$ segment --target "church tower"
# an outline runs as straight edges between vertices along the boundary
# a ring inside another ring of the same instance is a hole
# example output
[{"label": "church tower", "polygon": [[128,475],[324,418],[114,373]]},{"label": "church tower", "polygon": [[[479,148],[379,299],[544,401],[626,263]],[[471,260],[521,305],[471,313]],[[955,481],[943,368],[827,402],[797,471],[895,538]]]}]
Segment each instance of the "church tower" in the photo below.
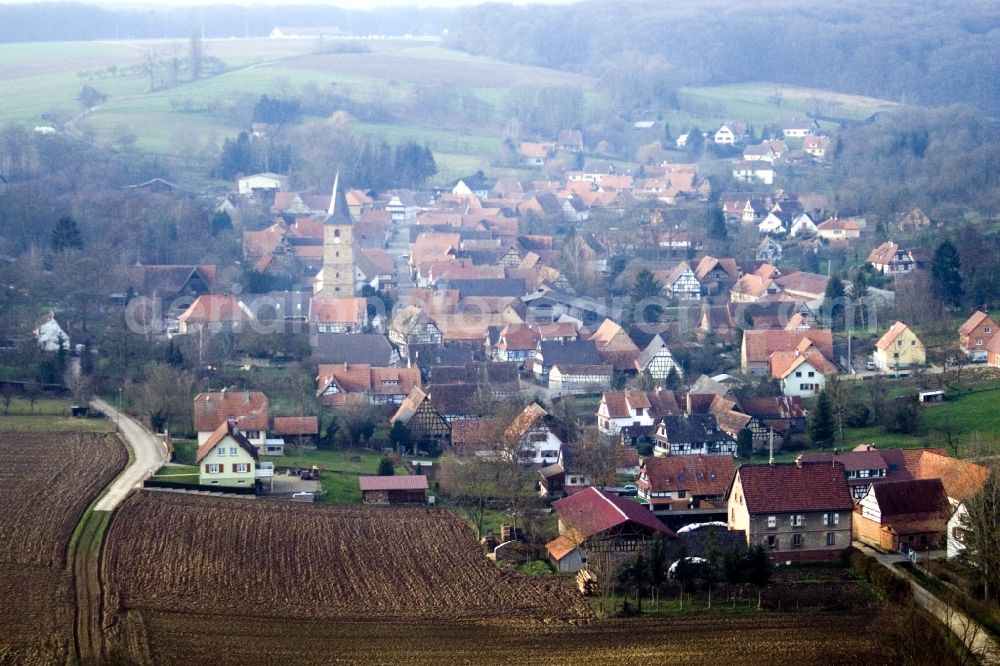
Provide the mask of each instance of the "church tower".
[{"label": "church tower", "polygon": [[324,223],[324,260],[320,283],[317,286],[316,295],[328,297],[353,297],[355,293],[355,266],[353,252],[353,222],[344,192],[339,186],[339,172],[334,181],[331,199]]}]

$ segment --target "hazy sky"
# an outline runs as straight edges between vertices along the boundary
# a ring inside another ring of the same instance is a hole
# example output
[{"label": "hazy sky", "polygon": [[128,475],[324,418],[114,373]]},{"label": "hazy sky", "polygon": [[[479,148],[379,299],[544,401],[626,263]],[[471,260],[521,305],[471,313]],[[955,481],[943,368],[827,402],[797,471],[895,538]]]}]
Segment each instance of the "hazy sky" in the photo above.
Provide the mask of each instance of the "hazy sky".
[{"label": "hazy sky", "polygon": [[[329,5],[350,9],[370,9],[378,7],[409,6],[434,7],[457,7],[481,4],[491,1],[517,5],[532,4],[570,4],[581,0],[166,0],[101,0],[89,2],[83,1],[87,4],[119,8],[126,7],[149,7],[190,6],[219,4],[240,5],[268,5],[272,6],[318,4]],[[2,0],[6,2],[36,2],[39,0]]]}]

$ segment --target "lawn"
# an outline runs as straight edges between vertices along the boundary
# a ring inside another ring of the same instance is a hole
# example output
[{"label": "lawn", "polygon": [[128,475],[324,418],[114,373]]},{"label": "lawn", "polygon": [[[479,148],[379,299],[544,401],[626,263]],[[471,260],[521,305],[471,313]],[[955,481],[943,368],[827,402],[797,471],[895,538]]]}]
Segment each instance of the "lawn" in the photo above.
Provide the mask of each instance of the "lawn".
[{"label": "lawn", "polygon": [[116,426],[101,415],[88,418],[73,418],[70,414],[71,401],[65,399],[43,398],[36,400],[34,406],[26,399],[14,398],[7,409],[0,416],[0,431],[20,431],[67,432],[114,432]]},{"label": "lawn", "polygon": [[[330,503],[360,503],[362,499],[358,479],[362,475],[374,475],[377,470],[382,454],[368,450],[300,450],[288,448],[285,456],[264,456],[260,460],[271,462],[278,468],[283,467],[300,468],[317,466],[320,470],[320,482],[325,494],[319,500]],[[405,474],[403,468],[397,467],[396,474]]]},{"label": "lawn", "polygon": [[194,465],[171,465],[163,467],[154,475],[151,478],[156,480],[177,483],[189,484],[195,486],[199,485],[199,467]]}]

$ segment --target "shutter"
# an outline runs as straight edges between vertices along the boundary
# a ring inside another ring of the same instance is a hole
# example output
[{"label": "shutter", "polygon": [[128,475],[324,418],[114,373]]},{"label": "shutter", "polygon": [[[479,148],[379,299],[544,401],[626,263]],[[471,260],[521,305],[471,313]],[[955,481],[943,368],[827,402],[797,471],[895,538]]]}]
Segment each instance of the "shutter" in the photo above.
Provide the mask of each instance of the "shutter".
[{"label": "shutter", "polygon": [[208,473],[209,473],[210,468],[209,464],[205,464],[205,472]]},{"label": "shutter", "polygon": [[232,466],[232,470],[235,474],[238,470],[238,465],[237,463],[233,463]]}]

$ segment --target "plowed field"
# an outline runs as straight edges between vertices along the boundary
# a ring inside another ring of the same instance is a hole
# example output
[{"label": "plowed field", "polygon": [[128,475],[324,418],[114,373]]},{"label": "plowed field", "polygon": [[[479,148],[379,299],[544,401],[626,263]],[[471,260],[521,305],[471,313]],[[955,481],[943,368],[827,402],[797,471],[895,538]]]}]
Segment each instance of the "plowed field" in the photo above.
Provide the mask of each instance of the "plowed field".
[{"label": "plowed field", "polygon": [[0,601],[0,663],[33,664],[65,663],[73,651],[74,593],[71,574],[66,565],[66,549],[74,529],[87,506],[101,490],[127,463],[127,453],[114,435],[67,433],[28,433],[0,432]]},{"label": "plowed field", "polygon": [[455,515],[441,510],[344,506],[308,506],[146,491],[132,496],[121,506],[108,535],[101,567],[105,580],[109,659],[125,663],[240,665],[361,663],[370,664],[730,664],[868,664],[885,663],[871,626],[846,613],[780,613],[623,620],[596,620],[566,578],[516,575],[500,570],[484,559],[467,524]]}]

